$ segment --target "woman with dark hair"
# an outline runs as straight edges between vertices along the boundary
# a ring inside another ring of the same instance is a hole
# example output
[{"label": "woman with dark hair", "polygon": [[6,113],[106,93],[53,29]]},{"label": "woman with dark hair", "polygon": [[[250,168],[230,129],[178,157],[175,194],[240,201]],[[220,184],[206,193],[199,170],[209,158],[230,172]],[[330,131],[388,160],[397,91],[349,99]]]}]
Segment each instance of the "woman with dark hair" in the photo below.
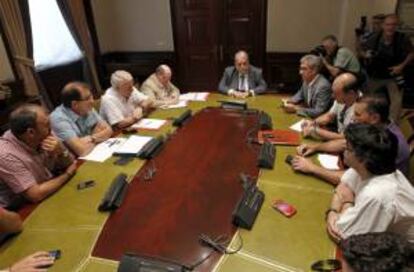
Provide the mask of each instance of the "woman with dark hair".
[{"label": "woman with dark hair", "polygon": [[414,189],[402,173],[396,169],[395,160],[397,153],[397,140],[394,134],[387,130],[376,126],[364,124],[351,124],[345,131],[345,137],[348,144],[344,154],[345,163],[350,167],[341,178],[341,182],[336,189],[330,207],[326,212],[328,233],[337,241],[355,234],[390,231],[401,234],[411,242],[414,242]]},{"label": "woman with dark hair", "polygon": [[414,271],[413,263],[414,255],[413,247],[402,237],[394,233],[383,232],[381,233],[371,233],[351,236],[342,242],[340,246],[343,252],[343,259],[342,272],[375,272]]}]

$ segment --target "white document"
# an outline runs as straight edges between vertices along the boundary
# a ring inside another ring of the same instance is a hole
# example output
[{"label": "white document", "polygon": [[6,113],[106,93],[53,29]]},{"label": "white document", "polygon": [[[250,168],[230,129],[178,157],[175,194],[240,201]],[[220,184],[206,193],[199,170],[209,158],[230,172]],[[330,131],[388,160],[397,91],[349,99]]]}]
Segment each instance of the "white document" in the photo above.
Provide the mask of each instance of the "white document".
[{"label": "white document", "polygon": [[95,146],[93,150],[87,155],[82,157],[79,157],[79,159],[98,162],[103,162],[110,157],[111,157],[114,151],[121,146],[126,142],[126,138],[111,138]]},{"label": "white document", "polygon": [[146,136],[132,135],[121,145],[114,151],[114,153],[121,154],[137,154],[144,146],[146,144],[154,137]]},{"label": "white document", "polygon": [[298,132],[302,132],[302,124],[304,123],[305,119],[303,119],[299,121],[291,126],[290,125],[290,129]]},{"label": "white document", "polygon": [[143,119],[142,119],[138,122],[134,124],[131,127],[133,128],[140,129],[151,129],[155,130],[159,129],[167,122],[166,120],[158,119],[145,118]]},{"label": "white document", "polygon": [[184,94],[180,95],[180,98],[178,98],[182,101],[206,101],[208,97],[209,93],[210,92],[191,92]]},{"label": "white document", "polygon": [[180,108],[187,107],[187,101],[179,101],[177,104],[165,106],[162,106],[159,108],[164,109],[169,109]]},{"label": "white document", "polygon": [[318,157],[318,159],[322,167],[323,167],[330,170],[338,170],[340,169],[338,165],[339,160],[339,156],[332,155],[326,154],[319,154]]}]

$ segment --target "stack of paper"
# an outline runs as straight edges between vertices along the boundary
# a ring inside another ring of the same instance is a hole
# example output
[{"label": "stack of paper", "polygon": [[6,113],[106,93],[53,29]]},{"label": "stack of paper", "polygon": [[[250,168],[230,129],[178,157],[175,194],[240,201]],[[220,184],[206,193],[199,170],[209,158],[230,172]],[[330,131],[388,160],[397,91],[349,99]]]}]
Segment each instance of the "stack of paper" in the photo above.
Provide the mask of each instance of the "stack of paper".
[{"label": "stack of paper", "polygon": [[159,129],[167,122],[166,120],[158,119],[157,119],[146,118],[142,119],[138,122],[132,125],[131,127],[137,129],[144,129],[155,130]]},{"label": "stack of paper", "polygon": [[148,143],[153,137],[147,136],[146,136],[133,135],[129,137],[127,141],[117,148],[114,153],[115,154],[119,155],[136,154],[144,147],[144,145]]},{"label": "stack of paper", "polygon": [[133,135],[128,138],[111,138],[95,146],[95,148],[87,155],[79,158],[79,159],[98,162],[103,162],[114,154],[137,154],[142,148],[142,147],[152,139],[152,137],[144,136]]},{"label": "stack of paper", "polygon": [[180,101],[176,104],[163,106],[159,107],[162,109],[169,109],[180,108],[187,107],[187,101]]},{"label": "stack of paper", "polygon": [[182,101],[206,101],[209,95],[209,92],[191,92],[184,94],[180,95],[180,98],[178,98]]},{"label": "stack of paper", "polygon": [[110,157],[111,157],[115,150],[125,143],[127,139],[123,138],[111,138],[95,146],[93,150],[87,155],[82,157],[79,157],[79,159],[98,162],[103,162]]}]

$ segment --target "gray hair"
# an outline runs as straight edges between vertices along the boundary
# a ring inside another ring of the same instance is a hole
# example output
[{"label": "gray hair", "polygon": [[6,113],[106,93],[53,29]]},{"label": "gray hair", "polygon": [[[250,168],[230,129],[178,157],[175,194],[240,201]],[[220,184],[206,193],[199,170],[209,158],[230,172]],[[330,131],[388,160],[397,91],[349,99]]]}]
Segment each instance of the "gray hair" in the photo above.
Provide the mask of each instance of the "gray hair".
[{"label": "gray hair", "polygon": [[155,72],[157,75],[161,75],[167,73],[172,73],[171,69],[168,65],[164,64],[159,65],[156,69]]},{"label": "gray hair", "polygon": [[111,76],[110,83],[111,81],[111,86],[115,89],[123,83],[126,82],[133,81],[133,77],[132,76],[129,72],[122,70],[116,70]]},{"label": "gray hair", "polygon": [[319,72],[321,68],[321,63],[322,65],[321,59],[319,56],[311,55],[313,54],[309,54],[304,56],[300,59],[300,63],[306,63],[311,69],[316,71]]}]

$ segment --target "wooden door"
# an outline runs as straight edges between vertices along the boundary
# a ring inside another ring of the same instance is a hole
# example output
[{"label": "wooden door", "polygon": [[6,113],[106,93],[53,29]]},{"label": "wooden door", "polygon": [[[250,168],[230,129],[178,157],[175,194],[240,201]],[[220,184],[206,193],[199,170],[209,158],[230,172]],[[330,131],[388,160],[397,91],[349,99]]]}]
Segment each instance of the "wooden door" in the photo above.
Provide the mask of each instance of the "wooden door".
[{"label": "wooden door", "polygon": [[222,34],[222,44],[224,53],[223,66],[233,65],[234,53],[242,49],[249,53],[250,61],[254,66],[263,67],[265,55],[266,32],[267,16],[267,0],[227,0],[222,2],[225,6],[223,8],[224,12]]},{"label": "wooden door", "polygon": [[266,33],[267,0],[171,0],[173,30],[175,50],[177,61],[178,85],[185,91],[216,90],[224,68],[228,65],[232,65],[234,53],[238,50],[245,49],[250,55],[251,62],[255,65],[261,67],[264,62]]},{"label": "wooden door", "polygon": [[185,91],[189,91],[211,89],[216,89],[216,83],[219,72],[217,48],[219,36],[218,19],[216,11],[217,9],[217,1],[205,0],[171,0],[173,23],[174,43],[177,60],[177,70],[179,87]]}]

